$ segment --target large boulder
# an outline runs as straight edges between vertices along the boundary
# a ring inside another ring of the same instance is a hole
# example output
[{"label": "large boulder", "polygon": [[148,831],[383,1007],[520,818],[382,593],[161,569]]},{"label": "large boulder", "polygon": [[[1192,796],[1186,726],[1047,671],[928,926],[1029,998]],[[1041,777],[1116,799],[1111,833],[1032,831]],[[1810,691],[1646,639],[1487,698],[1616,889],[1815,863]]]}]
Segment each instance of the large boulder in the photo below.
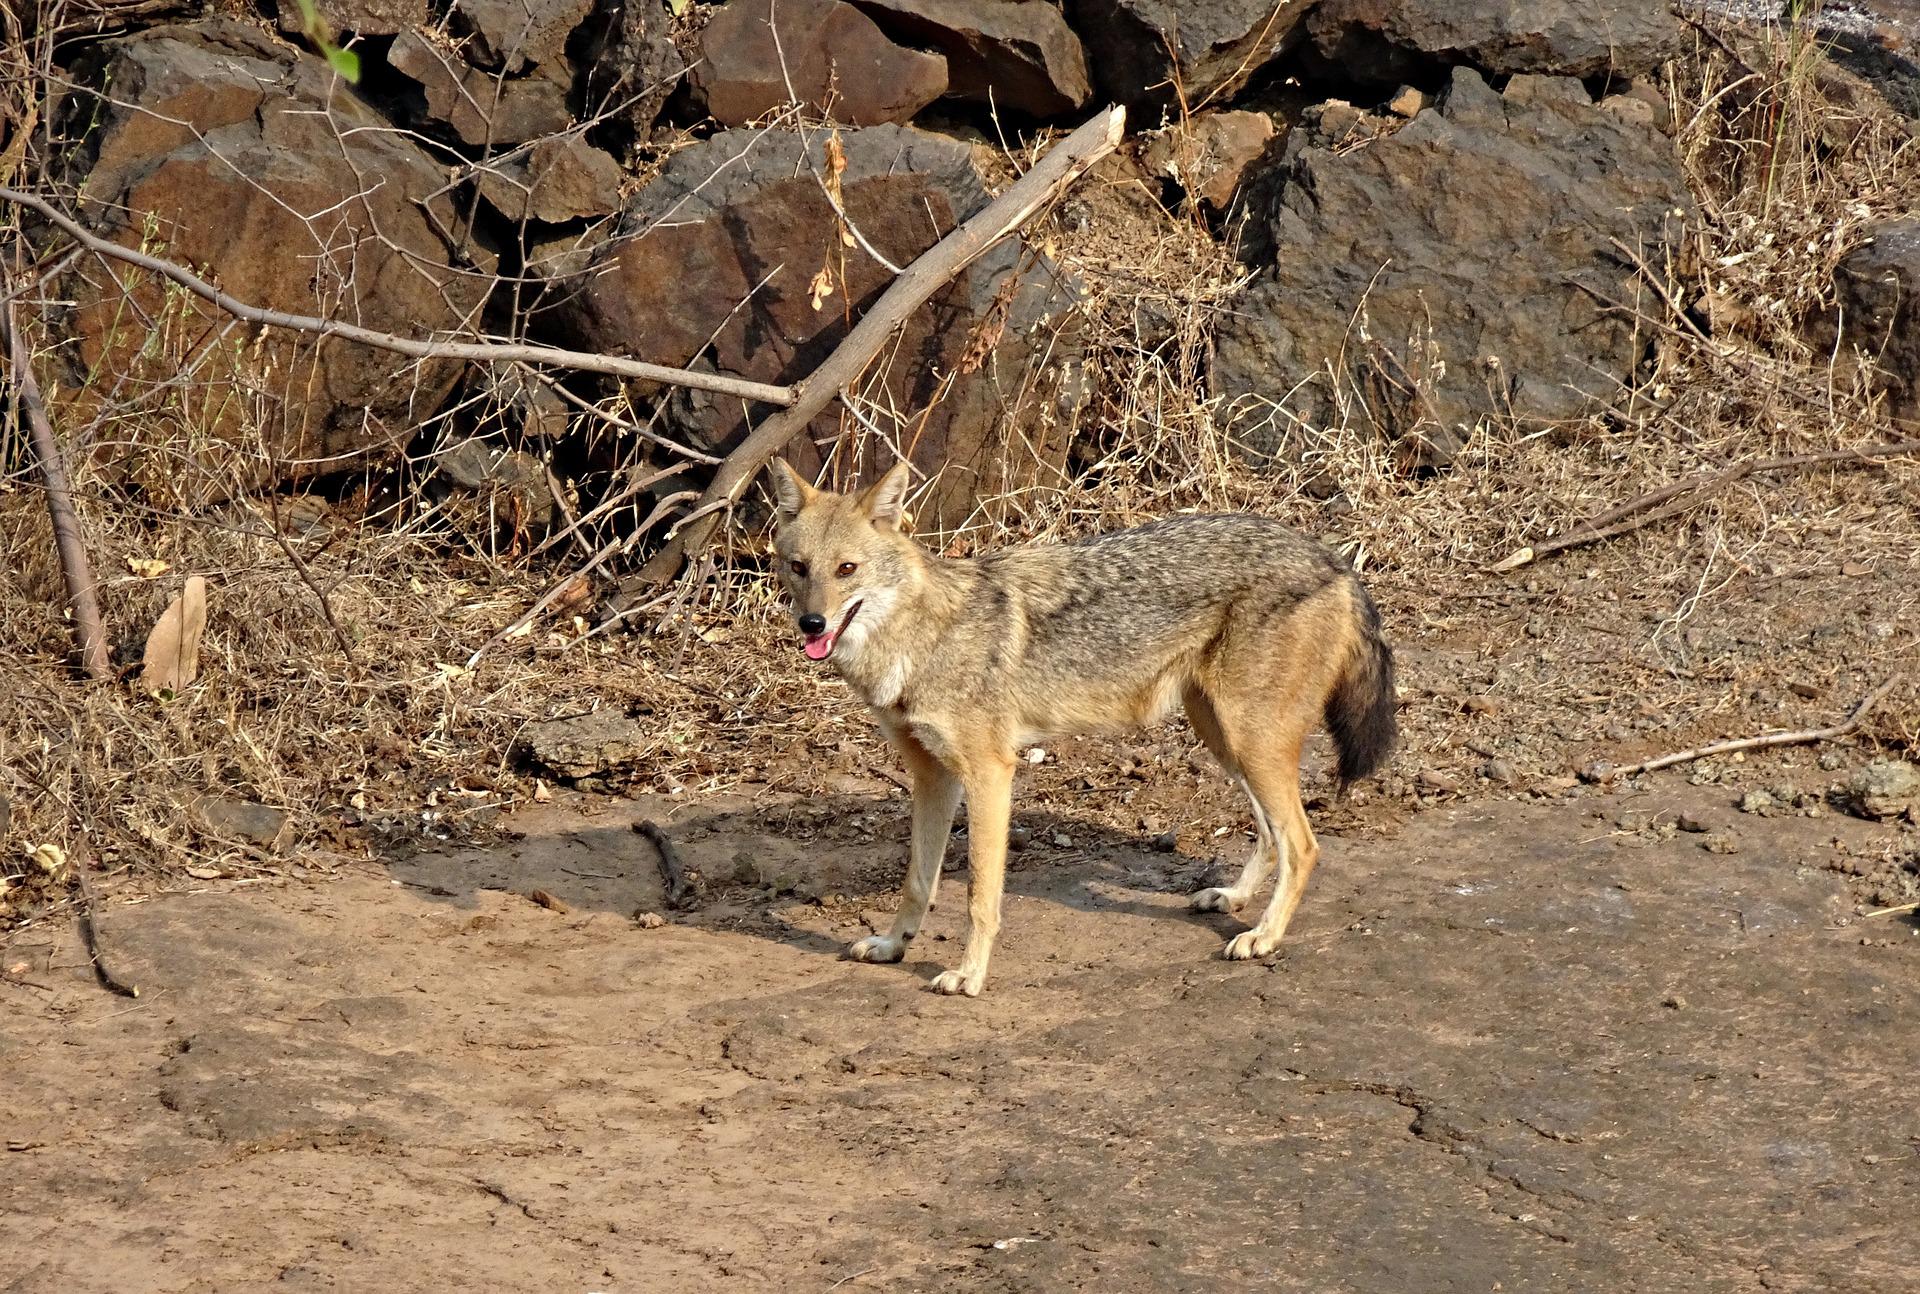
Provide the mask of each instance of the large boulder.
[{"label": "large boulder", "polygon": [[1867,239],[1843,257],[1834,273],[1835,300],[1834,329],[1845,350],[1871,366],[1897,417],[1920,418],[1920,305],[1916,305],[1916,293],[1920,293],[1920,217],[1882,221],[1866,229]]},{"label": "large boulder", "polygon": [[1321,0],[1306,21],[1317,51],[1354,80],[1398,84],[1438,65],[1468,64],[1492,75],[1535,73],[1581,77],[1641,75],[1652,71],[1685,47],[1684,28],[1668,0]]},{"label": "large boulder", "polygon": [[[561,331],[574,345],[681,366],[699,357],[722,371],[768,382],[794,382],[811,374],[892,280],[892,273],[838,235],[835,216],[813,172],[825,172],[824,139],[741,129],[722,133],[682,151],[630,202],[617,236],[588,256],[574,282],[562,284]],[[1064,463],[1063,433],[1036,429],[1024,372],[1037,334],[1064,304],[1044,267],[1016,281],[1010,296],[999,295],[1024,256],[1016,239],[989,250],[911,317],[872,369],[874,403],[865,414],[886,435],[908,446],[915,463],[939,481],[919,519],[940,527],[961,523],[982,494],[1048,477]],[[943,137],[891,125],[841,132],[847,166],[839,178],[845,208],[863,236],[897,266],[910,262],[990,200],[967,145]],[[682,392],[670,403],[673,432],[707,449],[722,453],[746,433],[739,401]],[[844,430],[865,449],[838,459],[847,471],[887,462],[893,454],[843,410],[833,409],[788,451],[801,470],[817,469]],[[809,285],[824,268],[832,281],[832,295],[817,300]]]},{"label": "large boulder", "polygon": [[[429,11],[428,0],[314,0],[315,14],[329,31],[336,34],[351,33],[363,36],[389,36],[411,29],[428,21]],[[296,0],[287,0],[278,7],[279,30],[296,36],[305,30],[305,18]]]},{"label": "large boulder", "polygon": [[1444,99],[1392,133],[1337,150],[1301,131],[1289,140],[1251,213],[1250,243],[1266,268],[1218,333],[1213,382],[1255,450],[1275,453],[1290,416],[1326,426],[1341,405],[1357,409],[1428,462],[1444,461],[1476,421],[1502,417],[1536,425],[1578,417],[1631,381],[1645,345],[1646,330],[1619,308],[1635,300],[1634,267],[1622,246],[1658,266],[1677,237],[1690,200],[1670,143],[1653,128],[1597,106],[1577,79],[1518,76],[1498,95],[1472,70],[1456,69]]},{"label": "large boulder", "polygon": [[682,22],[672,16],[665,5],[615,0],[602,0],[599,18],[587,25],[581,44],[579,90],[584,117],[611,112],[634,141],[647,139],[669,96],[681,85],[688,65],[680,44],[683,33]]},{"label": "large boulder", "polygon": [[1296,44],[1313,0],[1068,0],[1072,21],[1087,49],[1097,87],[1105,98],[1129,106],[1136,129],[1156,125],[1150,115],[1179,105],[1198,106],[1208,99],[1221,100],[1242,86],[1275,57]]},{"label": "large boulder", "polygon": [[567,42],[593,12],[595,0],[455,0],[448,12],[449,30],[464,39],[463,54],[476,66],[516,77],[536,68],[551,69],[564,65]]},{"label": "large boulder", "polygon": [[948,93],[953,97],[1035,117],[1055,116],[1084,106],[1093,92],[1083,48],[1058,6],[1046,0],[852,0],[895,40],[936,50],[947,58]]},{"label": "large boulder", "polygon": [[708,114],[724,126],[742,126],[794,100],[841,123],[859,126],[905,121],[948,90],[947,63],[943,56],[895,45],[868,15],[842,0],[734,0],[717,11],[698,35],[698,53],[689,76]]},{"label": "large boulder", "polygon": [[[446,185],[445,171],[348,90],[320,60],[283,45],[256,28],[223,19],[187,27],[163,27],[102,45],[78,72],[70,109],[92,126],[72,164],[83,218],[104,236],[190,265],[242,300],[289,312],[346,318],[369,327],[417,336],[473,318],[491,279],[455,269],[437,228],[456,227],[457,210],[446,195],[418,204]],[[89,262],[67,275],[63,395],[90,414],[141,408],[129,431],[99,438],[118,473],[172,496],[206,499],[229,491],[343,466],[404,441],[449,395],[463,367],[457,361],[415,361],[348,343],[277,331],[258,338],[215,309],[167,289],[151,274]]]}]

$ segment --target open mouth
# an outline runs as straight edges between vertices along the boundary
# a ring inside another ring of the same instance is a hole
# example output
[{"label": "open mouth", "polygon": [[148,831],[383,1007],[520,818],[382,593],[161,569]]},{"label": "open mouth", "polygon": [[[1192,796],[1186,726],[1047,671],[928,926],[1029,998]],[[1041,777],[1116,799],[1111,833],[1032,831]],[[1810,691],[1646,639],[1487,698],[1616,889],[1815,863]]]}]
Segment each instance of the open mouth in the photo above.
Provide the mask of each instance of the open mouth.
[{"label": "open mouth", "polygon": [[838,640],[853,620],[864,600],[857,600],[848,607],[838,627],[821,634],[807,636],[802,646],[807,657],[816,661],[827,659],[833,651]]}]

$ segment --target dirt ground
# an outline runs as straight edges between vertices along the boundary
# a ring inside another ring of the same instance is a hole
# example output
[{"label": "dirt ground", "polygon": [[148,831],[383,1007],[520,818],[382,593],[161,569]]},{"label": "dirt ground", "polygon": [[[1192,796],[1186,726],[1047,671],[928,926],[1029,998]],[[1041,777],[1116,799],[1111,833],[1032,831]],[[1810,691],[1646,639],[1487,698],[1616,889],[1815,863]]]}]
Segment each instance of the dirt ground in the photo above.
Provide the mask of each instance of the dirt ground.
[{"label": "dirt ground", "polygon": [[[512,815],[493,845],[443,846],[275,883],[164,894],[107,908],[101,927],[140,1000],[102,994],[62,927],[29,927],[7,944],[0,1064],[8,1094],[0,1194],[0,1289],[12,1291],[885,1289],[1898,1290],[1920,1269],[1920,1128],[1912,1098],[1920,931],[1911,914],[1863,918],[1848,872],[1913,846],[1913,832],[1818,810],[1770,817],[1737,812],[1731,790],[1669,774],[1649,790],[1322,811],[1324,858],[1286,948],[1264,964],[1216,958],[1236,919],[1188,913],[1182,897],[1246,847],[1245,816],[1203,767],[1129,780],[1095,743],[1077,743],[1029,774],[1004,934],[985,996],[947,1000],[920,989],[958,954],[958,874],[904,966],[850,965],[837,950],[886,919],[905,847],[905,796],[882,777],[841,771],[831,793],[626,798],[565,794]],[[664,820],[709,885],[698,911],[647,929],[632,914],[665,910],[655,853],[633,822]],[[1131,782],[1130,826],[1099,793]],[[1179,849],[1161,850],[1140,823],[1179,831]]]}]

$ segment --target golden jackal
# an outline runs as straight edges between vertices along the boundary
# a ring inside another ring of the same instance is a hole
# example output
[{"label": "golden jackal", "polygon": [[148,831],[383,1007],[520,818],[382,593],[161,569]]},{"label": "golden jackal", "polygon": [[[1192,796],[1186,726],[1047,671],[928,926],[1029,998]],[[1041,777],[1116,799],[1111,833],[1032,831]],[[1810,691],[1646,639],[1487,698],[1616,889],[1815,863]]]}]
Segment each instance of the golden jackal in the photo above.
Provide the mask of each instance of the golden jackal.
[{"label": "golden jackal", "polygon": [[966,793],[970,847],[969,933],[959,968],[936,976],[929,987],[946,994],[979,994],[999,925],[1013,775],[1018,747],[1043,737],[1151,724],[1182,703],[1195,731],[1251,798],[1258,842],[1233,885],[1194,894],[1195,910],[1238,911],[1276,869],[1276,889],[1257,925],[1226,943],[1226,958],[1259,958],[1278,947],[1319,852],[1302,807],[1298,779],[1302,743],[1322,718],[1334,736],[1342,784],[1374,771],[1388,755],[1396,731],[1393,665],[1374,604],[1353,571],[1328,548],[1270,519],[1244,515],[1182,516],[1069,544],[1028,546],[968,560],[941,559],[923,550],[900,529],[907,473],[902,463],[857,496],[816,490],[784,462],[777,462],[776,559],[810,658],[830,661],[869,706],[911,773],[913,802],[910,860],[901,908],[889,932],[852,943],[847,956],[873,962],[899,961],[929,909],[958,800]]}]

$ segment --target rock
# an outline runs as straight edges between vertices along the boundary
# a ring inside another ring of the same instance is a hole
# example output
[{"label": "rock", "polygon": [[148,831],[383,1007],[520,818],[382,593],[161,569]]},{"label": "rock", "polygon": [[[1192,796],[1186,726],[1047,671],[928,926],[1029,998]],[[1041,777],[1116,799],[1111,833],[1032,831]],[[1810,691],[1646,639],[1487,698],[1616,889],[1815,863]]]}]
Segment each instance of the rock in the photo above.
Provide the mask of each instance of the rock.
[{"label": "rock", "polygon": [[[567,297],[558,325],[571,344],[603,353],[643,355],[658,363],[682,365],[703,352],[717,369],[762,381],[789,382],[808,377],[894,276],[859,249],[841,246],[833,213],[801,153],[821,166],[825,140],[781,132],[726,131],[677,153],[627,207],[617,237],[591,252],[577,285],[555,284]],[[1043,480],[1056,481],[1065,459],[1065,431],[1038,427],[1027,406],[1010,398],[1041,334],[1068,305],[1044,264],[1026,274],[1003,305],[999,288],[1023,257],[1016,239],[990,250],[909,318],[876,378],[891,406],[913,417],[914,462],[936,481],[912,508],[922,526],[952,526],[967,516],[982,495]],[[908,263],[989,200],[968,145],[889,124],[841,133],[847,165],[841,181],[845,205],[866,237],[897,265]],[[678,391],[669,406],[672,430],[711,451],[724,451],[746,434],[738,401]],[[804,473],[816,472],[842,426],[842,415],[829,411],[789,447],[790,461]],[[846,272],[822,310],[810,301],[809,281],[824,264]],[[870,472],[892,454],[865,436],[862,461],[839,460],[850,476]],[[979,335],[985,362],[973,373],[959,370]],[[1061,359],[1063,339],[1047,369],[1066,381],[1074,365]],[[950,373],[953,385],[921,424],[917,419]],[[985,344],[1004,311],[997,347]]]},{"label": "rock", "polygon": [[1069,18],[1085,45],[1101,96],[1128,106],[1135,129],[1147,129],[1159,123],[1151,117],[1181,101],[1196,105],[1204,99],[1224,100],[1276,57],[1299,42],[1310,0],[1068,0]]},{"label": "rock", "polygon": [[[1705,16],[1724,37],[1737,34],[1775,49],[1786,38],[1820,50],[1827,61],[1868,82],[1887,106],[1908,117],[1920,116],[1920,3],[1915,0],[1840,0],[1812,5],[1795,0],[1683,0],[1682,11]],[[1827,75],[1818,67],[1809,70],[1817,81],[1826,82]]]},{"label": "rock", "polygon": [[539,140],[524,153],[510,159],[489,162],[480,175],[481,195],[502,217],[516,225],[525,220],[556,224],[579,219],[592,219],[615,213],[620,207],[623,172],[611,156],[574,135]]},{"label": "rock", "polygon": [[1790,806],[1768,789],[1756,789],[1746,793],[1737,806],[1741,812],[1764,817],[1778,816]]},{"label": "rock", "polygon": [[936,50],[947,59],[948,95],[1035,117],[1055,116],[1084,106],[1093,93],[1083,45],[1056,5],[1043,0],[852,0],[898,43]]},{"label": "rock", "polygon": [[1647,342],[1632,322],[1604,309],[1592,294],[1627,300],[1632,272],[1608,240],[1613,237],[1658,261],[1678,233],[1690,199],[1669,142],[1598,110],[1576,79],[1518,76],[1499,96],[1472,70],[1458,69],[1441,104],[1364,147],[1335,151],[1296,131],[1269,174],[1252,181],[1243,255],[1268,267],[1219,330],[1213,378],[1254,454],[1280,452],[1287,421],[1271,404],[1291,391],[1290,412],[1316,426],[1331,421],[1334,404],[1323,374],[1333,362],[1378,426],[1415,464],[1444,464],[1477,420],[1511,416],[1533,427],[1578,417],[1633,377]]},{"label": "rock", "polygon": [[1836,307],[1831,332],[1837,332],[1845,352],[1859,356],[1859,363],[1872,366],[1896,416],[1920,417],[1920,309],[1915,306],[1915,293],[1920,291],[1920,218],[1909,217],[1877,223],[1867,228],[1867,240],[1843,256],[1833,273]]},{"label": "rock", "polygon": [[1855,773],[1848,783],[1845,798],[1849,810],[1859,816],[1875,820],[1888,820],[1905,814],[1914,815],[1920,808],[1920,768],[1903,761],[1876,761]]},{"label": "rock", "polygon": [[440,475],[454,485],[483,496],[474,510],[479,517],[470,519],[469,529],[504,528],[507,540],[524,531],[546,532],[558,518],[558,510],[544,461],[523,451],[510,449],[476,436],[460,440],[435,454],[434,463]]},{"label": "rock", "polygon": [[[328,66],[238,22],[216,18],[193,26],[160,27],[98,46],[77,68],[69,108],[91,122],[85,148],[69,160],[83,218],[104,236],[129,245],[150,244],[179,262],[209,268],[222,287],[248,302],[303,314],[338,313],[368,327],[412,335],[453,328],[477,316],[489,281],[451,268],[445,243],[419,203],[446,185],[446,170],[340,84]],[[146,313],[182,312],[177,345],[127,326],[128,306],[114,280],[84,268],[61,281],[70,308],[60,323],[74,343],[60,352],[77,379],[61,385],[76,407],[174,379],[189,350],[198,357],[194,399],[142,422],[153,437],[115,438],[110,475],[153,488],[156,502],[210,504],[232,490],[353,464],[405,442],[450,393],[465,366],[456,360],[405,362],[387,353],[279,333],[201,352],[229,316],[160,291],[151,278],[134,279],[133,298]],[[441,195],[427,204],[443,229],[459,224],[452,197]],[[248,410],[271,409],[264,428],[250,421]],[[112,99],[97,99],[85,87],[110,86]]]},{"label": "rock", "polygon": [[1420,771],[1417,780],[1424,791],[1442,793],[1453,793],[1459,791],[1459,783],[1455,778],[1439,770],[1428,768]]},{"label": "rock", "polygon": [[1322,0],[1305,21],[1316,51],[1352,79],[1370,83],[1413,81],[1439,67],[1467,64],[1489,75],[1532,73],[1577,77],[1628,76],[1650,72],[1683,50],[1685,29],[1665,0],[1371,0]]},{"label": "rock", "polygon": [[1171,127],[1155,136],[1147,146],[1144,161],[1149,170],[1174,180],[1215,212],[1228,208],[1249,168],[1259,160],[1276,131],[1272,119],[1262,112],[1226,111],[1203,114],[1184,124]]},{"label": "rock", "polygon": [[588,24],[589,39],[583,42],[579,60],[583,117],[609,111],[633,142],[645,142],[669,95],[679,86],[688,64],[676,41],[676,21],[662,4],[622,3],[615,6],[607,22]]},{"label": "rock", "polygon": [[570,36],[587,20],[594,8],[594,0],[456,0],[448,12],[451,31],[467,38],[462,51],[468,61],[480,67],[518,77],[535,67],[554,69],[566,64],[565,47]]},{"label": "rock", "polygon": [[[794,99],[837,122],[858,126],[905,121],[948,90],[946,58],[893,44],[869,15],[844,0],[760,0],[735,0],[717,10],[697,37],[699,53],[689,77],[707,113],[724,126],[740,126],[764,116]],[[773,22],[777,21],[780,39],[776,45]]]},{"label": "rock", "polygon": [[194,812],[204,832],[217,838],[241,841],[271,852],[280,852],[291,840],[291,820],[286,810],[246,800],[221,796],[208,796],[195,801]]},{"label": "rock", "polygon": [[1688,812],[1681,812],[1677,816],[1675,825],[1678,831],[1693,834],[1707,834],[1711,829],[1711,825],[1705,820]]},{"label": "rock", "polygon": [[1701,847],[1709,853],[1729,855],[1740,852],[1737,840],[1729,834],[1723,832],[1704,835],[1701,841]]},{"label": "rock", "polygon": [[1157,834],[1151,843],[1155,851],[1163,853],[1173,853],[1177,848],[1177,835],[1175,831],[1170,830]]},{"label": "rock", "polygon": [[1495,758],[1487,761],[1480,770],[1481,775],[1494,784],[1510,788],[1519,785],[1519,777],[1511,763],[1503,759]]},{"label": "rock", "polygon": [[466,145],[514,145],[565,130],[573,121],[567,105],[568,85],[563,81],[540,75],[516,79],[473,68],[459,54],[411,30],[396,38],[387,56],[391,67],[420,86],[424,102],[413,114],[420,123],[444,127]]},{"label": "rock", "polygon": [[641,722],[607,710],[528,724],[517,745],[521,752],[561,778],[580,779],[632,768],[642,760],[654,743]]},{"label": "rock", "polygon": [[[315,0],[317,15],[330,32],[337,36],[344,33],[371,36],[395,35],[426,23],[430,19],[428,0]],[[278,7],[278,29],[291,36],[304,32],[305,20],[295,0],[287,0]]]},{"label": "rock", "polygon": [[1404,86],[1386,103],[1387,110],[1395,116],[1411,119],[1432,105],[1432,97],[1416,87]]}]

